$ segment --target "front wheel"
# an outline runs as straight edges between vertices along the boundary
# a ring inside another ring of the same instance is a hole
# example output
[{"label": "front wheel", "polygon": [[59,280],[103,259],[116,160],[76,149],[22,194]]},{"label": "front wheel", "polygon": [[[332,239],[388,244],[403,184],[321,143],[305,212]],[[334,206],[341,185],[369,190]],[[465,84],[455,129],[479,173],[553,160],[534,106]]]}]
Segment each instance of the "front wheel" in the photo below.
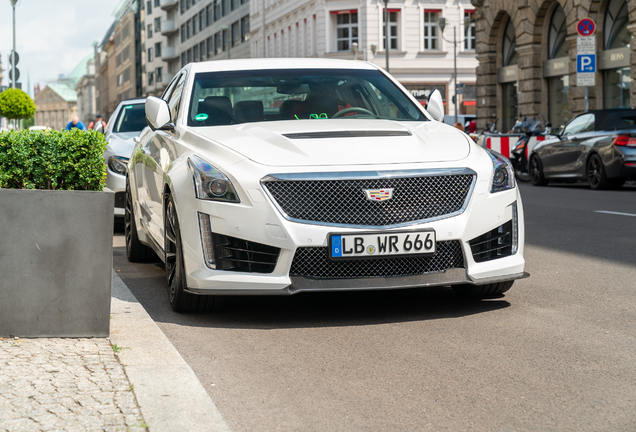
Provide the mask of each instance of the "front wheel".
[{"label": "front wheel", "polygon": [[535,186],[544,186],[548,184],[548,182],[545,178],[543,173],[543,169],[541,161],[536,154],[531,157],[529,164],[529,174],[531,182]]},{"label": "front wheel", "polygon": [[164,220],[165,228],[164,232],[165,237],[164,244],[166,278],[169,302],[174,311],[179,312],[203,312],[213,310],[216,296],[208,296],[192,294],[187,292],[186,277],[184,262],[182,242],[177,214],[172,196],[168,195],[166,199],[166,207]]},{"label": "front wheel", "polygon": [[481,298],[497,297],[506,292],[512,287],[514,281],[503,282],[483,285],[460,285],[452,286],[452,289],[459,295],[464,297]]}]

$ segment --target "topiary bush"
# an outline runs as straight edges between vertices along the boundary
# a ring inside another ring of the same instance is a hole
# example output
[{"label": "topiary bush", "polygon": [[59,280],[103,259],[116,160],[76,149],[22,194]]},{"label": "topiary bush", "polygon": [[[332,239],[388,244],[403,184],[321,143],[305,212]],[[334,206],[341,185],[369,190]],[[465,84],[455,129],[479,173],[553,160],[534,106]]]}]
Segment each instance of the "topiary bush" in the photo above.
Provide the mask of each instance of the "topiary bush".
[{"label": "topiary bush", "polygon": [[95,131],[83,131],[76,129],[70,131],[13,131],[0,133],[0,188],[21,189],[84,190],[101,191],[105,184],[106,170],[103,154],[107,144],[103,134]]},{"label": "topiary bush", "polygon": [[28,94],[19,89],[10,88],[0,93],[0,116],[10,119],[18,119],[29,118],[33,116],[36,110],[36,107],[33,101]]}]

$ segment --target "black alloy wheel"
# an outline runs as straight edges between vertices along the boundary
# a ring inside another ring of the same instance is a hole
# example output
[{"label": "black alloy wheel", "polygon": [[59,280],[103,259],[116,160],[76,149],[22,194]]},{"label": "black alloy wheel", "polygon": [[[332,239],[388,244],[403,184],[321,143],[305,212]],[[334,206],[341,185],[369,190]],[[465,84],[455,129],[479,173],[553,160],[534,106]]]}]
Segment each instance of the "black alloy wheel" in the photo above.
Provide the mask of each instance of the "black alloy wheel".
[{"label": "black alloy wheel", "polygon": [[612,182],[606,175],[604,166],[600,155],[596,154],[591,155],[588,161],[587,166],[587,177],[589,184],[590,188],[594,190],[599,190],[608,189],[615,186],[616,182]]},{"label": "black alloy wheel", "polygon": [[544,186],[548,184],[548,182],[545,178],[543,174],[543,169],[542,164],[538,156],[536,154],[531,157],[529,164],[529,172],[530,180],[534,186]]},{"label": "black alloy wheel", "polygon": [[141,243],[138,237],[132,200],[129,182],[127,178],[126,185],[126,195],[124,221],[124,228],[126,252],[128,261],[137,263],[148,261],[153,254],[152,250],[147,246]]},{"label": "black alloy wheel", "polygon": [[165,196],[164,241],[166,281],[168,293],[168,298],[171,306],[175,312],[198,312],[209,311],[214,308],[215,300],[215,296],[207,295],[198,295],[187,292],[186,275],[184,263],[183,250],[178,218],[173,198],[169,193]]}]

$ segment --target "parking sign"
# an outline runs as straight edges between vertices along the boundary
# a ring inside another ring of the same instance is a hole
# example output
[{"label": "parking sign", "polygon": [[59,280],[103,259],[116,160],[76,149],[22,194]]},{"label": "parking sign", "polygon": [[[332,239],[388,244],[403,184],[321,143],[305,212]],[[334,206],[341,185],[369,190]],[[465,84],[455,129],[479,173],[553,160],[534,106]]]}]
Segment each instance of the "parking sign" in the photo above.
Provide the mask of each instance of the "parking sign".
[{"label": "parking sign", "polygon": [[578,54],[577,57],[577,73],[592,73],[596,72],[596,54]]}]

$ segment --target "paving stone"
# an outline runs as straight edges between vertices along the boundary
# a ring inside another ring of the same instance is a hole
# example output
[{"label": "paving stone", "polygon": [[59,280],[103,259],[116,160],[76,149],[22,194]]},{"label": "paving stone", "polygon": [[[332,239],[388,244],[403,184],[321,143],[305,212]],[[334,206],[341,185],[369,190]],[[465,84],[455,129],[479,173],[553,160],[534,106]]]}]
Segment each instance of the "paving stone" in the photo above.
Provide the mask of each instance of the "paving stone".
[{"label": "paving stone", "polygon": [[0,432],[97,431],[145,431],[143,419],[125,372],[111,348],[108,339],[41,338],[37,339],[0,339]]}]

